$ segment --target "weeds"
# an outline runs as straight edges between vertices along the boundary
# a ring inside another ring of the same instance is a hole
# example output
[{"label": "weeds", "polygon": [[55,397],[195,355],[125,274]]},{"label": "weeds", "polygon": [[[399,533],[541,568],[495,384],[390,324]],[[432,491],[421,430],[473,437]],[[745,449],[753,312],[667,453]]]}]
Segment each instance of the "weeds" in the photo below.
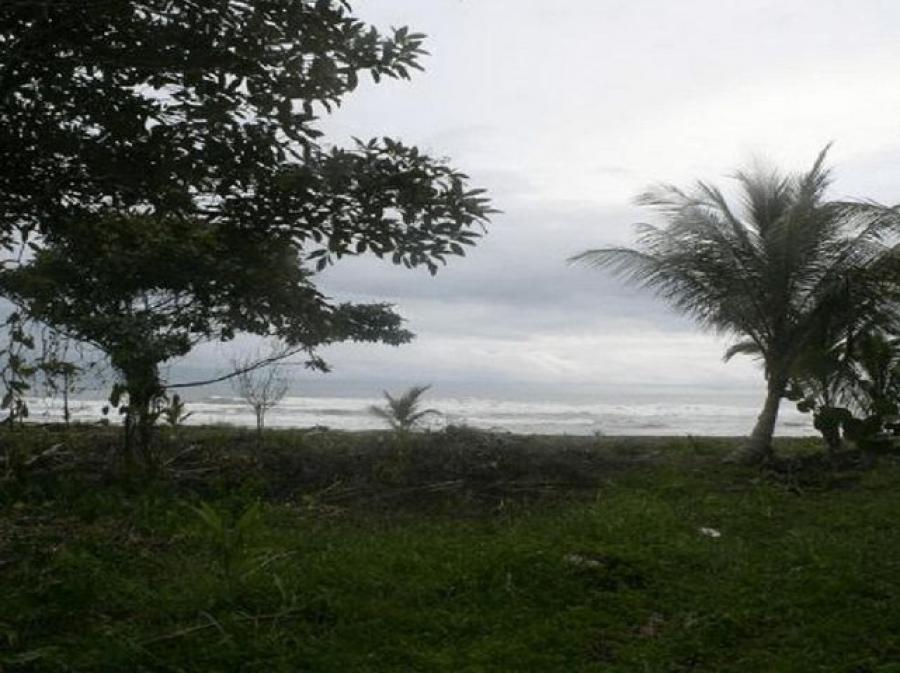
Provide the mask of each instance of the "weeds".
[{"label": "weeds", "polygon": [[198,507],[191,507],[201,525],[203,536],[209,544],[213,554],[213,558],[218,567],[229,594],[235,589],[237,582],[249,571],[250,555],[254,534],[258,533],[261,523],[261,508],[258,502],[253,503],[232,520],[221,514],[207,502],[201,502]]},{"label": "weeds", "polygon": [[274,434],[259,462],[242,462],[241,442],[251,454],[254,435],[184,429],[200,455],[217,445],[224,469],[206,482],[159,481],[139,491],[100,481],[87,488],[71,473],[39,498],[26,495],[0,510],[0,665],[16,673],[187,670],[199,673],[238,670],[370,671],[630,673],[634,671],[713,671],[720,673],[890,672],[900,653],[896,567],[900,538],[891,522],[900,506],[900,463],[887,455],[877,471],[852,471],[852,489],[787,489],[773,476],[718,463],[728,445],[704,441],[700,457],[681,440],[622,451],[622,441],[529,440],[467,432],[417,436],[407,486],[393,487],[375,479],[372,467],[395,447],[385,434],[323,433],[325,444],[306,434],[303,455],[290,452],[289,433]]},{"label": "weeds", "polygon": [[385,405],[381,407],[373,405],[369,409],[372,414],[387,422],[390,428],[396,432],[404,435],[410,432],[425,420],[428,416],[441,414],[435,409],[421,409],[421,396],[429,390],[431,386],[413,386],[400,395],[395,397],[386,391],[382,392],[386,401]]},{"label": "weeds", "polygon": [[184,424],[193,414],[193,412],[188,412],[186,404],[178,394],[174,394],[165,406],[163,406],[161,416],[165,423],[174,430]]}]

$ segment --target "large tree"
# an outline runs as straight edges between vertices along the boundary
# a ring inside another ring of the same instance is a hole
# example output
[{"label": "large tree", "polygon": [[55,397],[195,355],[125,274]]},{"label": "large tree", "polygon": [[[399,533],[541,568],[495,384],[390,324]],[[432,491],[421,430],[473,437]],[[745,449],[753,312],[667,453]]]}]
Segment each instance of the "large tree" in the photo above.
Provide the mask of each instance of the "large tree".
[{"label": "large tree", "polygon": [[208,224],[252,238],[284,237],[308,253],[318,246],[320,267],[342,254],[370,251],[410,266],[425,264],[430,270],[475,240],[488,211],[480,190],[466,190],[464,175],[404,144],[385,138],[341,147],[323,147],[316,121],[357,87],[360,76],[406,78],[419,64],[423,36],[401,28],[386,37],[352,16],[348,3],[317,0],[106,0],[100,4],[77,0],[19,1],[0,4],[0,241],[12,245],[37,232],[38,244],[78,236],[81,226],[125,213],[171,217]]},{"label": "large tree", "polygon": [[[355,89],[364,72],[376,79],[409,76],[410,69],[418,68],[423,36],[402,28],[385,37],[353,16],[346,2],[299,0],[105,0],[101,3],[78,0],[18,0],[0,4],[0,172],[0,229],[6,235],[25,229],[56,235],[67,224],[109,209],[207,218],[255,230],[294,226],[302,234],[350,236],[343,218],[333,223],[331,210],[359,207],[357,199],[342,203],[343,192],[352,187],[376,196],[379,189],[427,188],[411,178],[433,166],[412,149],[388,141],[364,145],[367,158],[386,160],[385,170],[361,185],[356,150],[323,152],[315,120]],[[437,233],[446,220],[444,212],[416,221],[425,236]],[[408,224],[397,218],[375,218],[388,236]],[[367,214],[371,220],[382,204],[377,197]],[[407,199],[427,196],[408,192]],[[322,203],[326,187],[330,198]]]},{"label": "large tree", "polygon": [[389,306],[337,304],[320,294],[314,274],[342,256],[370,253],[409,267],[425,266],[431,272],[477,240],[491,210],[481,190],[467,188],[465,175],[403,143],[386,138],[338,146],[324,145],[316,122],[359,85],[360,76],[405,78],[419,66],[423,36],[399,27],[386,36],[356,18],[347,2],[320,0],[106,0],[101,4],[75,0],[21,1],[0,4],[0,244],[9,252],[0,272],[0,291],[35,317],[103,348],[126,380],[129,392],[141,409],[159,387],[158,363],[186,352],[198,339],[229,338],[237,331],[278,336],[303,349],[342,339],[405,341],[410,336]]},{"label": "large tree", "polygon": [[786,176],[764,169],[737,174],[743,207],[735,210],[718,188],[700,181],[691,193],[666,184],[639,197],[639,203],[659,210],[666,221],[665,226],[640,225],[637,248],[620,247],[589,250],[575,257],[576,261],[607,268],[633,282],[655,291],[677,310],[696,319],[703,326],[740,339],[725,355],[727,359],[742,352],[761,358],[767,383],[765,403],[740,458],[754,462],[771,455],[771,442],[781,399],[802,357],[814,348],[822,348],[822,335],[842,339],[853,326],[870,323],[885,324],[896,322],[896,257],[888,240],[900,221],[897,211],[869,203],[827,201],[828,173],[824,150],[807,173]]},{"label": "large tree", "polygon": [[127,216],[96,223],[94,228],[82,226],[77,237],[40,246],[28,262],[0,274],[0,292],[28,310],[30,316],[104,352],[124,382],[116,389],[127,394],[126,437],[130,440],[136,433],[140,450],[147,452],[156,403],[164,396],[165,383],[160,376],[160,363],[187,354],[199,341],[229,339],[239,332],[278,337],[288,345],[285,354],[304,353],[310,366],[325,369],[325,364],[316,354],[317,346],[348,340],[405,344],[413,335],[402,327],[402,319],[385,304],[334,304],[314,288],[295,248],[276,238],[247,242],[244,237],[225,236],[213,225],[188,225],[175,218]]}]

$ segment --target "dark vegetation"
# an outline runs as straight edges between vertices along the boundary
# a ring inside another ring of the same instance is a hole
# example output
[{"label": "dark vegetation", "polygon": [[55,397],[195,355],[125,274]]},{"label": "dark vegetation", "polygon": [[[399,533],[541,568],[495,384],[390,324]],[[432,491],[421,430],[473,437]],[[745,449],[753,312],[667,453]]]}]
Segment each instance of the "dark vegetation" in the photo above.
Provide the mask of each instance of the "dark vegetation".
[{"label": "dark vegetation", "polygon": [[430,386],[412,386],[401,394],[395,396],[386,391],[382,391],[386,404],[370,406],[369,412],[387,423],[389,427],[399,434],[408,433],[425,422],[429,417],[439,416],[440,412],[432,408],[422,409],[422,397],[430,388]]},{"label": "dark vegetation", "polygon": [[20,467],[5,477],[0,488],[0,663],[9,671],[195,671],[250,670],[365,671],[785,671],[892,672],[900,655],[897,565],[900,543],[895,521],[900,501],[900,463],[895,452],[879,455],[877,469],[863,469],[857,455],[845,451],[825,460],[814,439],[776,440],[782,459],[762,471],[721,463],[734,439],[521,437],[454,428],[440,433],[407,435],[412,450],[398,451],[394,432],[267,431],[259,448],[252,430],[187,427],[160,446],[163,468],[153,482],[115,474],[116,434],[110,429],[39,429],[2,435],[5,451],[15,450]]},{"label": "dark vegetation", "polygon": [[288,346],[284,356],[303,355],[309,367],[328,369],[316,349],[341,340],[403,344],[414,336],[388,303],[352,304],[324,296],[317,288],[315,274],[343,257],[368,254],[432,273],[477,241],[492,210],[482,190],[471,188],[462,172],[395,139],[354,140],[342,146],[324,142],[317,123],[357,87],[361,77],[406,79],[421,66],[423,36],[401,27],[384,34],[356,18],[347,2],[301,0],[197,3],[184,0],[111,0],[98,9],[79,0],[21,1],[0,4],[0,247],[6,253],[0,268],[0,295],[16,307],[8,326],[15,347],[8,350],[9,423],[25,415],[23,400],[34,368],[25,357],[33,345],[26,324],[42,324],[105,355],[118,380],[109,401],[125,415],[125,450],[152,470],[151,428],[169,392],[183,382],[163,381],[159,365],[187,354],[201,341],[232,339],[239,332],[278,338]]},{"label": "dark vegetation", "polygon": [[[844,404],[838,412],[824,411],[833,404],[820,399],[818,422],[830,415],[826,439],[831,447],[842,427],[849,439],[868,441],[883,431],[887,416],[897,415],[896,405],[888,407],[876,402],[871,386],[859,385],[859,372],[866,369],[860,343],[873,337],[887,342],[900,332],[898,306],[900,210],[867,201],[831,201],[826,198],[831,176],[824,164],[827,147],[807,173],[786,176],[768,169],[736,173],[741,201],[733,206],[717,187],[700,181],[690,193],[666,184],[642,194],[637,201],[662,213],[665,226],[638,225],[638,246],[588,250],[572,260],[609,269],[634,283],[653,290],[677,310],[696,319],[700,325],[740,339],[725,354],[726,360],[740,353],[760,359],[767,384],[766,400],[750,437],[736,457],[750,463],[760,462],[772,456],[772,437],[781,400],[814,397],[820,392],[823,375],[841,390]],[[883,357],[877,366],[884,376],[896,365]],[[806,402],[804,408],[810,410],[816,403]]]}]

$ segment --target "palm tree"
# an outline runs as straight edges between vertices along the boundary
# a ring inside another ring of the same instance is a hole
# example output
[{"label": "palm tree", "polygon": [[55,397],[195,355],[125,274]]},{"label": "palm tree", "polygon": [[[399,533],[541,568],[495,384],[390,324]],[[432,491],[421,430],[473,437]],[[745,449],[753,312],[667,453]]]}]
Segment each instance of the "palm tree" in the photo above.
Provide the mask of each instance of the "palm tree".
[{"label": "palm tree", "polygon": [[895,284],[896,255],[885,238],[900,222],[900,212],[872,203],[826,201],[825,193],[831,179],[824,165],[826,146],[808,172],[784,176],[776,171],[760,169],[735,174],[742,193],[741,209],[735,211],[718,188],[700,181],[691,193],[664,184],[640,196],[637,203],[658,209],[667,221],[665,226],[638,225],[638,246],[587,250],[571,260],[608,269],[632,282],[653,290],[683,314],[693,317],[702,326],[740,339],[726,354],[726,359],[743,352],[761,358],[768,387],[764,405],[747,443],[736,457],[751,463],[771,456],[771,441],[780,403],[796,365],[809,348],[821,346],[822,334],[844,334],[862,324],[896,321]]},{"label": "palm tree", "polygon": [[372,405],[369,409],[371,413],[386,421],[393,430],[402,433],[409,432],[428,415],[441,413],[434,409],[420,409],[421,397],[431,386],[413,386],[398,397],[394,397],[386,391],[382,391],[387,403],[384,407]]}]

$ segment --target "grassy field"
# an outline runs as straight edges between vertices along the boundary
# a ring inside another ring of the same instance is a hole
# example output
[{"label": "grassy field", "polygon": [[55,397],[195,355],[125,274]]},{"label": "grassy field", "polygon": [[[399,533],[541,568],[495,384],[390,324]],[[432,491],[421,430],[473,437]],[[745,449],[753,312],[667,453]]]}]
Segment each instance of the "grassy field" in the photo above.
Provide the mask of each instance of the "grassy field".
[{"label": "grassy field", "polygon": [[160,472],[151,482],[107,476],[106,448],[116,437],[94,431],[68,434],[36,429],[0,438],[22,467],[6,476],[0,492],[0,671],[304,671],[343,672],[420,671],[798,672],[898,673],[900,663],[900,460],[883,455],[873,469],[861,470],[849,457],[838,466],[816,458],[811,440],[786,441],[778,448],[792,458],[764,471],[722,465],[730,440],[665,439],[521,438],[460,430],[398,442],[387,434],[272,432],[258,448],[252,435],[238,430],[190,429],[166,440]]}]

